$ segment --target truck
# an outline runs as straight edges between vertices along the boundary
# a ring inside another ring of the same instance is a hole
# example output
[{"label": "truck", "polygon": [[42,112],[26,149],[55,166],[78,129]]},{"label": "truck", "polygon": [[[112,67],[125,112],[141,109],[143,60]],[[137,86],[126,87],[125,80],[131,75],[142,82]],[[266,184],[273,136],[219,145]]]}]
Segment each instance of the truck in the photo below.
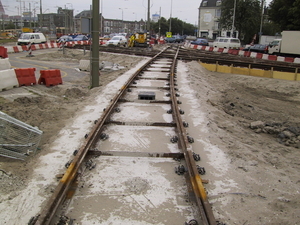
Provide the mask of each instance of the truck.
[{"label": "truck", "polygon": [[299,45],[300,37],[300,31],[283,31],[282,33],[282,37],[279,39],[274,39],[269,45],[268,53],[270,54],[282,56],[286,56],[295,57],[300,56],[300,43]]},{"label": "truck", "polygon": [[265,35],[261,35],[259,40],[259,44],[265,45],[269,45],[273,40],[274,42],[274,39],[278,39],[280,37],[276,36],[271,36]]}]

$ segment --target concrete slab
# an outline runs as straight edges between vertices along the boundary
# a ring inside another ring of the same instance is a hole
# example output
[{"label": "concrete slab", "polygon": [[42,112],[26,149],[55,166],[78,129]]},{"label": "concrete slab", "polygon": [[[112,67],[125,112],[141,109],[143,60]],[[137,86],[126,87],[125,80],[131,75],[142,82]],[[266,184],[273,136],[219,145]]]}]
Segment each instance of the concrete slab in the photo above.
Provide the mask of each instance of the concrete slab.
[{"label": "concrete slab", "polygon": [[113,157],[103,156],[92,160],[100,165],[91,171],[85,170],[82,185],[78,190],[69,205],[69,209],[65,214],[70,218],[76,219],[76,223],[84,225],[91,224],[105,225],[110,224],[145,225],[182,224],[189,218],[193,218],[192,214],[193,209],[188,199],[187,189],[184,176],[175,175],[174,169],[180,163],[171,159],[159,158],[152,159],[148,158],[130,157]]}]

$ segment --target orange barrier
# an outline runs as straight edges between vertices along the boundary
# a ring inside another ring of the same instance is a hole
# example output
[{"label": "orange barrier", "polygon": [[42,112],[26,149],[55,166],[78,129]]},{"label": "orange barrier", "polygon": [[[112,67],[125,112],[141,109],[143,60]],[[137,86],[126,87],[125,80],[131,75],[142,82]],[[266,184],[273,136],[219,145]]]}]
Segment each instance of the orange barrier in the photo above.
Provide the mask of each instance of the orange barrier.
[{"label": "orange barrier", "polygon": [[257,53],[256,56],[256,58],[261,59],[262,59],[263,55],[263,53]]},{"label": "orange barrier", "polygon": [[19,50],[18,46],[13,46],[13,49],[16,54],[17,52],[18,54]]},{"label": "orange barrier", "polygon": [[33,51],[37,50],[35,45],[31,45],[31,47],[32,51]]},{"label": "orange barrier", "polygon": [[40,73],[40,77],[38,81],[38,84],[44,83],[47,87],[60,84],[64,83],[62,81],[60,70],[56,69],[52,69],[50,70],[41,70]]},{"label": "orange barrier", "polygon": [[27,51],[28,49],[26,45],[22,45],[21,47],[23,51]]},{"label": "orange barrier", "polygon": [[0,46],[0,57],[3,58],[8,58],[7,52],[7,48],[6,48],[2,46]]},{"label": "orange barrier", "polygon": [[221,52],[221,54],[224,50],[224,48],[218,48],[218,52]]},{"label": "orange barrier", "polygon": [[237,55],[238,55],[239,51],[240,50],[233,49],[229,49],[228,52],[228,54]]},{"label": "orange barrier", "polygon": [[268,57],[268,61],[269,60],[277,61],[277,56],[275,55],[269,55]]},{"label": "orange barrier", "polygon": [[250,57],[251,53],[250,51],[244,51],[244,52],[243,56],[248,57]]},{"label": "orange barrier", "polygon": [[19,84],[19,86],[24,86],[22,85],[28,86],[37,84],[36,83],[35,70],[37,69],[33,68],[21,68],[19,69],[15,69],[15,73]]},{"label": "orange barrier", "polygon": [[286,62],[290,62],[293,63],[294,62],[294,58],[290,57],[285,57],[284,61]]}]

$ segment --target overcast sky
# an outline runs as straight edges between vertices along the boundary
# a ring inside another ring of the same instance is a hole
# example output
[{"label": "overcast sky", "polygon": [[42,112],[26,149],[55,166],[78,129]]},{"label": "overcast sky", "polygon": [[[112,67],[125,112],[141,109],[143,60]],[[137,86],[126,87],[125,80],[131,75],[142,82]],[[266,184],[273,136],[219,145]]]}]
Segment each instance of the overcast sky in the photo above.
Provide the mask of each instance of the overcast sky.
[{"label": "overcast sky", "polygon": [[[29,11],[29,4],[33,14],[36,9],[36,14],[40,14],[40,1],[42,2],[42,13],[56,13],[58,7],[70,9],[74,9],[74,16],[84,10],[89,10],[93,0],[28,0],[1,0],[3,6],[7,15],[18,15],[20,6],[22,7],[22,11]],[[198,10],[201,0],[150,0],[150,16],[153,14],[160,14],[161,10],[161,16],[168,19],[172,13],[173,18],[177,18],[191,24],[197,24],[198,16]],[[102,10],[104,18],[111,19],[122,19],[122,13],[123,15],[123,19],[131,21],[143,19],[147,19],[147,14],[148,0],[100,0],[100,13]],[[270,0],[266,1],[270,3]]]}]

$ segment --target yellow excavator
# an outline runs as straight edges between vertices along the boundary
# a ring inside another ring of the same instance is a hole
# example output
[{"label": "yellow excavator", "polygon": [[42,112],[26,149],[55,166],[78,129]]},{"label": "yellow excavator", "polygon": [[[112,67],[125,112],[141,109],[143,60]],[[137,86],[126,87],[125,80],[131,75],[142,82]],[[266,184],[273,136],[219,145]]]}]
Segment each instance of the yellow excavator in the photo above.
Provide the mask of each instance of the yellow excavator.
[{"label": "yellow excavator", "polygon": [[133,33],[129,39],[129,45],[127,46],[132,47],[148,47],[147,40],[147,33],[135,33],[134,35]]}]

